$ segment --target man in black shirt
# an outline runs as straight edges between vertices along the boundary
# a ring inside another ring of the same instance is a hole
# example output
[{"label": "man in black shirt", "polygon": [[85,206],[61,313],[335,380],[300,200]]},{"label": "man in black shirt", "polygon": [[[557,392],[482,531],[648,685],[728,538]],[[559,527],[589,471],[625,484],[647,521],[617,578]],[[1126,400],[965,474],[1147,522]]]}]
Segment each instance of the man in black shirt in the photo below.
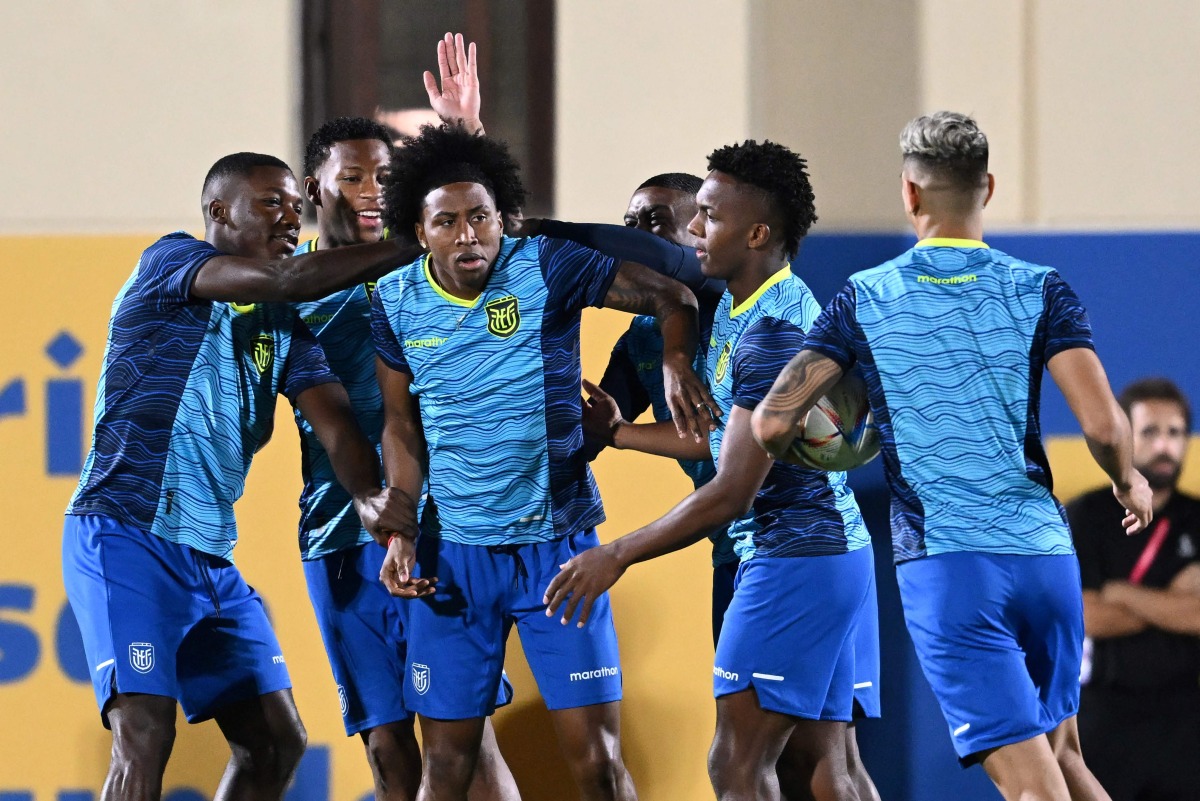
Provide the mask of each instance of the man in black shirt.
[{"label": "man in black shirt", "polygon": [[1120,402],[1132,422],[1135,467],[1146,477],[1153,491],[1155,518],[1145,533],[1128,538],[1119,524],[1123,510],[1106,488],[1083,495],[1067,507],[1081,569],[1086,633],[1094,644],[1090,665],[1085,660],[1078,730],[1089,767],[1115,801],[1194,801],[1200,798],[1200,501],[1176,489],[1191,428],[1191,413],[1187,399],[1171,381],[1153,377],[1133,383],[1121,395]]}]

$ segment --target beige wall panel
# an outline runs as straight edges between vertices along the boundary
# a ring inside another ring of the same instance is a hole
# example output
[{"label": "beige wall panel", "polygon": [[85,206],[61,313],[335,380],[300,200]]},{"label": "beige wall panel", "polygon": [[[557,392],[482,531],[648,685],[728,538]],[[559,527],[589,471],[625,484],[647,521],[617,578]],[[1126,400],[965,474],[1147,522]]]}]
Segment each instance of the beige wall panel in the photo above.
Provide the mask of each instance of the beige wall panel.
[{"label": "beige wall panel", "polygon": [[919,108],[920,93],[916,75],[920,63],[917,0],[822,2],[818,0],[755,0],[752,18],[751,131],[754,136],[775,139],[802,153],[809,159],[820,220],[816,230],[824,231],[853,228],[895,228],[903,225],[898,188],[899,162],[896,138],[902,126]]},{"label": "beige wall panel", "polygon": [[971,114],[989,137],[991,171],[997,176],[997,189],[989,208],[989,225],[1022,223],[1030,214],[1026,174],[1032,153],[1026,153],[1027,106],[1024,16],[1028,0],[920,0],[920,25],[919,114],[944,109]]},{"label": "beige wall panel", "polygon": [[252,3],[218,0],[190,3],[165,3],[152,0],[70,2],[8,2],[0,10],[0,104],[5,122],[5,181],[21,191],[0,194],[0,232],[107,232],[152,231],[199,224],[199,190],[208,167],[220,156],[240,150],[267,152],[288,160],[294,156],[300,79],[296,49],[298,16],[297,0],[264,0]]},{"label": "beige wall panel", "polygon": [[1036,182],[1039,221],[1054,226],[1115,227],[1194,227],[1200,224],[1200,162],[1196,158],[1196,131],[1200,123],[1200,4],[1192,0],[1145,0],[1141,2],[1048,0],[1036,3],[1034,58],[1038,77],[1036,132],[1038,147]]},{"label": "beige wall panel", "polygon": [[675,0],[656,4],[633,0],[607,0],[601,3],[563,2],[557,6],[557,79],[556,212],[567,219],[618,221],[635,186],[653,174],[672,170],[704,175],[705,156],[716,146],[746,137],[748,126],[747,5],[716,0]]}]

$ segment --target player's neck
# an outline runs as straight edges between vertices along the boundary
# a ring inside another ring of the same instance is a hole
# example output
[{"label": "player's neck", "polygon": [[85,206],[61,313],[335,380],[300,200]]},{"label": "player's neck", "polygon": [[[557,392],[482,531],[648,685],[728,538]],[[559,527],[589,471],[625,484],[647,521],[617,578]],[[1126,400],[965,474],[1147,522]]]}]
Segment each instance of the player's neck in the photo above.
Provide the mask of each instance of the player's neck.
[{"label": "player's neck", "polygon": [[787,260],[780,258],[772,258],[748,262],[738,272],[727,281],[727,289],[731,293],[733,301],[733,309],[739,307],[773,276],[787,265]]},{"label": "player's neck", "polygon": [[938,238],[982,241],[984,234],[982,214],[956,218],[936,218],[924,216],[919,216],[913,219],[913,226],[919,240]]}]

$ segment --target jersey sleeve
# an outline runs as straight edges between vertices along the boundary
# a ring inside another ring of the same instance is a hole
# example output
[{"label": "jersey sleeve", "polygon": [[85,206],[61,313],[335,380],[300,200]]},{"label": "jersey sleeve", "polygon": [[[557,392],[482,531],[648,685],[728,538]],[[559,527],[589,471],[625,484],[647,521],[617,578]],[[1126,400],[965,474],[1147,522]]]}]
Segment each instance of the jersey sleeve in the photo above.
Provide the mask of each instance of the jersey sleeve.
[{"label": "jersey sleeve", "polygon": [[1046,332],[1044,357],[1046,361],[1063,351],[1075,348],[1085,348],[1094,350],[1092,331],[1086,310],[1077,295],[1055,270],[1047,274],[1043,285],[1044,313]]},{"label": "jersey sleeve", "polygon": [[539,236],[539,256],[545,282],[549,292],[546,306],[570,312],[577,311],[586,306],[602,307],[605,297],[616,276],[620,263],[617,259],[571,241]]},{"label": "jersey sleeve", "polygon": [[1082,588],[1086,590],[1100,590],[1105,581],[1099,533],[1096,526],[1095,514],[1090,509],[1089,496],[1084,495],[1066,506],[1069,525],[1080,568]]},{"label": "jersey sleeve", "polygon": [[292,404],[303,391],[320,384],[338,382],[338,378],[330,368],[325,354],[319,342],[304,322],[297,315],[293,325],[289,350],[282,383],[282,392]]},{"label": "jersey sleeve", "polygon": [[377,286],[371,301],[371,329],[377,355],[381,358],[388,367],[394,370],[412,375],[412,371],[405,357],[402,346],[391,325],[383,300],[382,293]]},{"label": "jersey sleeve", "polygon": [[786,365],[804,347],[806,336],[804,331],[794,323],[776,318],[765,317],[750,325],[738,340],[731,358],[733,397],[733,404],[752,411],[763,400]]},{"label": "jersey sleeve", "polygon": [[848,283],[830,302],[817,318],[807,335],[804,345],[805,349],[812,350],[835,361],[843,370],[847,370],[855,364],[857,358],[855,348],[855,332],[858,326],[856,316],[856,293],[853,283]]},{"label": "jersey sleeve", "polygon": [[144,251],[138,265],[137,291],[142,301],[156,309],[163,309],[173,305],[185,304],[192,300],[190,292],[196,273],[205,262],[219,254],[218,250],[207,242],[184,235],[172,235],[160,239]]}]

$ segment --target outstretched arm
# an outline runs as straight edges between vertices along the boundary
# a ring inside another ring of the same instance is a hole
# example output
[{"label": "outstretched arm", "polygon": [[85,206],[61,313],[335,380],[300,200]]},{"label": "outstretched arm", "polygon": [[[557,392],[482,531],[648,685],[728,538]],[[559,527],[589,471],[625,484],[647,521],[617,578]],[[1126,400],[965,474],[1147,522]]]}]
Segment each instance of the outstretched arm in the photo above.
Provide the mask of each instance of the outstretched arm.
[{"label": "outstretched arm", "polygon": [[670,458],[688,460],[704,460],[710,457],[709,447],[706,441],[699,441],[689,437],[680,438],[673,422],[642,424],[632,424],[627,421],[616,400],[603,389],[584,379],[582,384],[589,397],[585,401],[583,412],[583,426],[588,439],[621,449],[627,449]]},{"label": "outstretched arm", "polygon": [[1050,373],[1080,424],[1091,455],[1112,481],[1114,494],[1127,511],[1123,524],[1128,534],[1134,534],[1144,529],[1152,518],[1152,493],[1145,479],[1132,465],[1132,445],[1129,421],[1113,396],[1102,363],[1090,348],[1077,347],[1064,350],[1052,356],[1046,363]]},{"label": "outstretched arm", "polygon": [[198,268],[191,285],[190,296],[195,299],[240,303],[275,302],[300,302],[320,299],[336,291],[379,278],[398,266],[411,262],[422,253],[418,246],[398,240],[390,239],[376,243],[321,250],[296,257],[269,260],[237,257],[223,254],[211,257]]},{"label": "outstretched arm", "polygon": [[462,34],[447,33],[437,46],[439,73],[438,79],[428,70],[422,74],[430,105],[443,121],[449,122],[454,121],[461,122],[468,131],[483,134],[484,128],[480,118],[481,98],[477,65],[476,44],[472,42],[466,45]]},{"label": "outstretched arm", "polygon": [[692,368],[697,342],[697,303],[693,294],[681,284],[663,276],[638,263],[623,261],[604,299],[604,306],[636,314],[648,314],[656,317],[663,337],[663,365],[665,394],[678,435],[682,438],[690,432],[696,442],[702,442],[719,413],[715,402]]},{"label": "outstretched arm", "polygon": [[731,521],[748,512],[772,465],[772,460],[754,442],[750,429],[750,410],[735,406],[727,421],[716,475],[713,480],[689,495],[659,520],[605,545],[585,551],[568,561],[549,585],[544,598],[549,617],[565,602],[561,622],[565,625],[581,610],[578,626],[586,625],[594,601],[617,581],[629,566],[681,549],[728,525]]},{"label": "outstretched arm", "polygon": [[798,426],[812,407],[843,375],[844,369],[833,359],[811,350],[802,350],[787,365],[777,378],[763,401],[754,411],[752,425],[754,437],[763,448],[775,458],[779,458],[788,450],[798,433]]}]

